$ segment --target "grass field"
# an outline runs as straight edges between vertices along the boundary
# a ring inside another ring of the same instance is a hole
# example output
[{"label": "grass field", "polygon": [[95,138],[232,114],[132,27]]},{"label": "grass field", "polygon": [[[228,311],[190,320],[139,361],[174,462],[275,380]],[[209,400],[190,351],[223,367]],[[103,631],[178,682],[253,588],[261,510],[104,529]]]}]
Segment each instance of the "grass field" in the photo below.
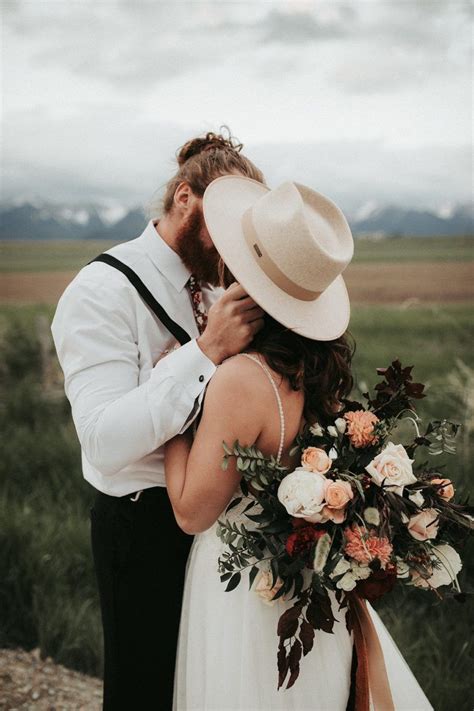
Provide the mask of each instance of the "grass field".
[{"label": "grass field", "polygon": [[[0,273],[19,272],[56,272],[77,271],[95,256],[114,245],[113,241],[80,241],[48,242],[35,242],[31,241],[19,242],[0,242]],[[466,262],[474,260],[474,237],[450,237],[448,238],[393,238],[376,241],[361,238],[356,240],[354,263],[418,262],[423,261],[437,262],[448,261]]]},{"label": "grass field", "polygon": [[[344,273],[352,304],[398,304],[406,302],[416,304],[434,304],[438,303],[457,304],[474,300],[474,238],[422,239],[357,240],[355,258]],[[1,260],[0,291],[0,303],[44,303],[55,304],[66,287],[81,267],[97,254],[111,246],[111,242],[97,242],[7,243],[0,243]]]}]

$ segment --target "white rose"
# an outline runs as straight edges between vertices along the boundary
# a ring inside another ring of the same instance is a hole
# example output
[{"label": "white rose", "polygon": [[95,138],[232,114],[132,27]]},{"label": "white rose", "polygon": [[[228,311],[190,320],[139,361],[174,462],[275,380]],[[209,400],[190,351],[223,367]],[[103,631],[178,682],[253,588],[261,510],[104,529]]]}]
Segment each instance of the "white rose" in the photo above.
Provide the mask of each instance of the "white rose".
[{"label": "white rose", "polygon": [[326,478],[321,474],[309,471],[299,466],[296,470],[284,477],[279,486],[277,495],[279,500],[291,516],[304,519],[311,522],[319,522],[324,518],[320,513],[324,506]]},{"label": "white rose", "polygon": [[343,434],[345,432],[347,425],[347,421],[343,418],[337,418],[335,421],[335,425],[339,433]]},{"label": "white rose", "polygon": [[448,585],[455,580],[456,576],[462,570],[462,562],[460,557],[456,550],[451,546],[447,544],[441,544],[432,548],[431,552],[431,556],[434,562],[439,563],[440,567],[434,568],[431,576],[427,581],[431,587],[436,588],[444,585]]},{"label": "white rose", "polygon": [[333,426],[332,425],[327,427],[327,430],[330,435],[335,438],[336,436],[337,438],[338,434],[337,429]]},{"label": "white rose", "polygon": [[413,492],[409,493],[408,498],[419,507],[421,507],[424,503],[424,498],[422,492],[419,490],[415,491],[417,492]]},{"label": "white rose", "polygon": [[336,449],[333,446],[328,453],[328,455],[331,460],[335,460],[338,458],[338,454]]},{"label": "white rose", "polygon": [[400,444],[396,445],[390,442],[386,446],[365,468],[377,485],[382,486],[383,481],[385,486],[392,489],[401,496],[405,485],[417,482],[416,478],[413,474],[412,467],[413,460],[410,459],[404,447]]},{"label": "white rose", "polygon": [[310,427],[310,431],[313,435],[318,436],[323,436],[324,433],[322,427],[317,423],[316,423]]}]

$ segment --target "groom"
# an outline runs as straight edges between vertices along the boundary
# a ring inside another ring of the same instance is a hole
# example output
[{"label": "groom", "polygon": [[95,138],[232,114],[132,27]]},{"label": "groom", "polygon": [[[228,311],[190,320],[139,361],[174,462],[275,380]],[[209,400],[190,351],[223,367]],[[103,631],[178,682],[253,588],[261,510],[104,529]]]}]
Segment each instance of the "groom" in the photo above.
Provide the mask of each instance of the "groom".
[{"label": "groom", "polygon": [[202,195],[211,181],[225,174],[239,174],[264,182],[263,175],[240,151],[232,139],[210,133],[185,143],[178,155],[178,170],[167,186],[159,220],[149,222],[141,237],[114,247],[81,270],[60,298],[51,329],[65,378],[65,388],[81,445],[84,478],[98,491],[91,513],[92,546],[100,596],[104,637],[104,710],[166,711],[172,708],[174,666],[186,560],[192,539],[178,528],[166,493],[163,458],[163,444],[189,427],[199,412],[206,385],[223,359],[243,350],[263,324],[263,312],[237,283],[225,290],[212,288],[218,284],[218,256],[205,225],[202,210]]}]

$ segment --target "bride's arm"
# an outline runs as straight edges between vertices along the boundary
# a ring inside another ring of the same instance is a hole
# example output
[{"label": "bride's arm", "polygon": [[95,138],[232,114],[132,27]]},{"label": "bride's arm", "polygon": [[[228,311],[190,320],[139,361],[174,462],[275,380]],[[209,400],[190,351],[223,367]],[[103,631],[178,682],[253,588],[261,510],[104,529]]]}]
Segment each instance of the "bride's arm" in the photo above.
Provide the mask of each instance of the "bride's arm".
[{"label": "bride's arm", "polygon": [[248,371],[243,359],[235,358],[219,367],[208,387],[205,398],[202,417],[194,441],[188,435],[178,436],[168,442],[165,449],[165,469],[168,494],[179,526],[187,533],[203,532],[213,524],[229,502],[240,480],[233,457],[226,471],[222,470],[221,465],[224,453],[222,445],[223,440],[231,445],[237,439],[244,445],[250,445],[255,442],[262,429],[264,408],[255,391],[254,377],[246,377]]}]

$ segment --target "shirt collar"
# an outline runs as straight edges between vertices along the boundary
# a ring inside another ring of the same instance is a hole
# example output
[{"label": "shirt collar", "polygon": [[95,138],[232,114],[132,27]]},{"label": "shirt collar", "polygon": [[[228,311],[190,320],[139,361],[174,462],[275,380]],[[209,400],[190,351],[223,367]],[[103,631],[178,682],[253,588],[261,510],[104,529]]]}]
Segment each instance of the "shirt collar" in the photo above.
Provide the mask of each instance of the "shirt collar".
[{"label": "shirt collar", "polygon": [[145,248],[149,257],[164,277],[174,286],[177,291],[181,291],[187,283],[191,273],[182,261],[180,257],[164,240],[160,235],[154,225],[150,220],[141,236]]}]

